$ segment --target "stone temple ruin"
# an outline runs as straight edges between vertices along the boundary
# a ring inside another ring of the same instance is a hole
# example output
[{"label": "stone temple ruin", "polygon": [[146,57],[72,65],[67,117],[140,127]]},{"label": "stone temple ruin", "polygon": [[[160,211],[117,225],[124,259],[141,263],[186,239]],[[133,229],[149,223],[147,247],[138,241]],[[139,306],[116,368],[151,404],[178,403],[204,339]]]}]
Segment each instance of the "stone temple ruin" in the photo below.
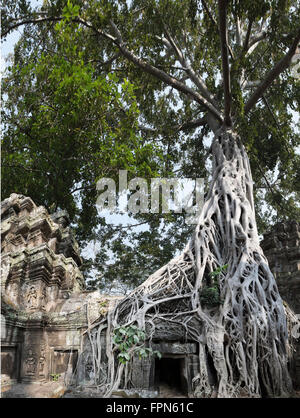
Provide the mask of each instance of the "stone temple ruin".
[{"label": "stone temple ruin", "polygon": [[[92,293],[84,291],[84,282],[80,270],[81,260],[78,247],[70,231],[68,215],[63,210],[50,216],[44,207],[37,207],[30,198],[14,194],[10,198],[3,201],[1,210],[2,222],[1,236],[2,240],[1,311],[1,367],[2,383],[29,382],[47,380],[52,375],[72,372],[76,364],[81,345],[81,332],[86,328],[87,322],[85,309],[87,303],[93,305],[92,300],[96,298],[97,302],[103,299],[97,292]],[[100,314],[90,307],[89,311],[92,321]]]},{"label": "stone temple ruin", "polygon": [[[1,369],[2,391],[11,388],[15,383],[48,381],[57,376],[63,376],[66,385],[90,385],[93,381],[95,368],[90,340],[94,336],[90,331],[116,304],[122,297],[102,295],[98,292],[86,291],[80,268],[82,262],[77,244],[72,234],[67,213],[63,210],[50,215],[44,207],[37,207],[31,199],[21,195],[13,194],[2,202],[1,214],[2,226],[1,233],[2,245],[1,290]],[[157,390],[164,384],[170,384],[177,388],[179,394],[189,396],[192,392],[192,382],[199,369],[199,356],[197,352],[197,344],[192,341],[185,341],[178,327],[178,332],[167,329],[163,324],[158,327],[152,342],[152,349],[160,351],[162,358],[134,358],[131,374],[131,386],[140,390],[153,391]],[[295,313],[300,313],[300,226],[296,221],[285,224],[277,224],[272,231],[264,235],[262,246],[279,287],[283,299]],[[295,346],[294,358],[290,366],[295,387],[300,387],[300,344]],[[102,337],[101,369],[103,373],[107,373],[107,359],[105,351],[105,333]]]}]

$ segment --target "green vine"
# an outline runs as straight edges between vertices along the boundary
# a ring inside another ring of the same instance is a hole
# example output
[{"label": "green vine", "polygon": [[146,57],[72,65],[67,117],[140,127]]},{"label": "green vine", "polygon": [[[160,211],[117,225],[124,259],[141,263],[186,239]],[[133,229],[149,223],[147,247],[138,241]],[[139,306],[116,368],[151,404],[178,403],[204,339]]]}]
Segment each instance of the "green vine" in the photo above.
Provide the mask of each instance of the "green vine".
[{"label": "green vine", "polygon": [[120,363],[125,364],[129,361],[134,354],[138,355],[139,359],[146,358],[150,356],[155,355],[159,358],[161,358],[161,353],[154,349],[145,347],[145,332],[134,325],[131,325],[126,327],[117,327],[114,331],[113,341],[118,352],[118,358]]}]

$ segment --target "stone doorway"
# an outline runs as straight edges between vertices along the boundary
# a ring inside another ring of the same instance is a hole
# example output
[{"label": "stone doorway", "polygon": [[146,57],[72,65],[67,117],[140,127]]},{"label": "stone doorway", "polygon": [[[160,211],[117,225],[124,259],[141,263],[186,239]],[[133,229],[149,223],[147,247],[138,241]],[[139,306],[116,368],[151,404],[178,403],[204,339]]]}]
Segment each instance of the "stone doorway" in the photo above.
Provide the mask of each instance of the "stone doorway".
[{"label": "stone doorway", "polygon": [[72,374],[76,368],[78,355],[78,350],[70,350],[58,349],[54,349],[52,356],[51,369],[51,374],[56,375],[64,375],[65,373]]},{"label": "stone doorway", "polygon": [[19,376],[19,368],[18,347],[16,346],[3,346],[2,344],[1,349],[1,373],[2,375],[6,375],[10,380],[18,380]]},{"label": "stone doorway", "polygon": [[155,359],[155,387],[158,389],[160,397],[166,397],[170,398],[175,397],[187,397],[187,382],[185,376],[186,362],[184,357],[174,357],[176,356],[168,357],[165,356],[160,359]]}]

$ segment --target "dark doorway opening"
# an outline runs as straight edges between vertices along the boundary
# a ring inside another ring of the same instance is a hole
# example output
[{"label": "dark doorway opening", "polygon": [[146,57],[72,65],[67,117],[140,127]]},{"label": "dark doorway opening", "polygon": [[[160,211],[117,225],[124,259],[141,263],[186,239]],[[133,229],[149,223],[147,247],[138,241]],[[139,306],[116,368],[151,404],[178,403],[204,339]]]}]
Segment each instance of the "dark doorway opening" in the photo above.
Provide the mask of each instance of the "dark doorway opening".
[{"label": "dark doorway opening", "polygon": [[18,377],[19,372],[17,352],[17,347],[4,347],[2,344],[1,351],[1,374],[7,375],[12,379],[17,379]]},{"label": "dark doorway opening", "polygon": [[184,371],[184,358],[173,358],[166,357],[155,360],[155,386],[164,397],[175,396],[173,395],[180,396],[186,395],[187,389],[183,371]]},{"label": "dark doorway opening", "polygon": [[67,372],[68,370],[73,372],[75,369],[77,364],[78,352],[77,350],[67,350],[55,349],[53,354],[52,373],[57,374],[61,374]]}]

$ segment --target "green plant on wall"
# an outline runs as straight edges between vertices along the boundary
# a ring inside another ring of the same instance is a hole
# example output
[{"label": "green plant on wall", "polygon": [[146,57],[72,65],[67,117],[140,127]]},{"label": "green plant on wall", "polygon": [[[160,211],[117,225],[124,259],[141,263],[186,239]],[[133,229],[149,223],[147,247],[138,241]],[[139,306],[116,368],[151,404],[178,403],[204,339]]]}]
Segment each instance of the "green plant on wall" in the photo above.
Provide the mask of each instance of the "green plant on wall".
[{"label": "green plant on wall", "polygon": [[58,381],[59,377],[60,379],[61,374],[52,373],[53,374],[50,374],[51,379],[52,377],[52,381],[56,381],[54,382]]},{"label": "green plant on wall", "polygon": [[220,298],[219,281],[219,276],[227,270],[228,264],[221,266],[216,269],[212,272],[210,273],[210,277],[212,280],[212,285],[208,287],[205,287],[201,292],[200,296],[200,300],[203,305],[203,306],[207,306],[214,307],[220,305],[223,301],[221,297]]},{"label": "green plant on wall", "polygon": [[145,347],[145,332],[141,329],[134,325],[131,325],[126,327],[117,327],[114,331],[113,341],[118,352],[118,358],[120,363],[125,364],[129,361],[132,356],[136,354],[138,355],[139,359],[146,358],[152,355],[154,355],[161,359],[161,353],[156,350],[152,350],[152,348]]}]

